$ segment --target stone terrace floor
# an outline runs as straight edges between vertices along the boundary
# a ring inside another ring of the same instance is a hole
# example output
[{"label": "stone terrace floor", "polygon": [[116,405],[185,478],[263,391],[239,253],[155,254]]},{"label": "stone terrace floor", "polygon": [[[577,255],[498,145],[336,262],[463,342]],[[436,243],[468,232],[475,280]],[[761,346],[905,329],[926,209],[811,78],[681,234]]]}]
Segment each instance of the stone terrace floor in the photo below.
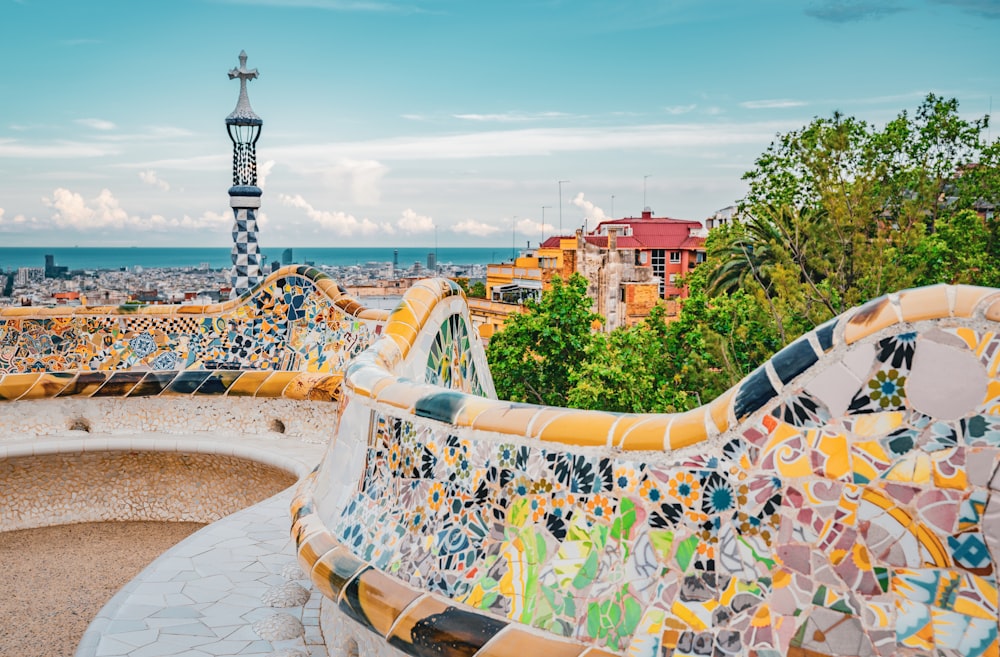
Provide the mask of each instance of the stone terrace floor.
[{"label": "stone terrace floor", "polygon": [[[257,657],[319,657],[327,654],[319,628],[321,594],[314,590],[297,563],[288,510],[294,486],[255,505],[232,514],[201,529],[160,556],[114,596],[89,625],[77,649],[76,657],[211,657],[226,656]],[[193,439],[189,437],[89,436],[78,438],[34,439],[29,450],[36,454],[84,450],[155,449],[184,451],[197,442],[201,450],[238,456],[256,456],[294,470],[301,478],[320,461],[326,446],[298,441],[232,437]],[[25,453],[26,443],[18,441],[0,445],[0,457]]]}]

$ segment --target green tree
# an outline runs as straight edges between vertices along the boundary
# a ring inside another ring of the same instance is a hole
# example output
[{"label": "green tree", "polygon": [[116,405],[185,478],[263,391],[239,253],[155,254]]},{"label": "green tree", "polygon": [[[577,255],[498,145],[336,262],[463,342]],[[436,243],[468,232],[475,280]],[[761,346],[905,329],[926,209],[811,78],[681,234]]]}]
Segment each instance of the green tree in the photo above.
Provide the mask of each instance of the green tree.
[{"label": "green tree", "polygon": [[486,298],[486,289],[485,284],[481,281],[477,281],[469,288],[468,296],[474,298]]},{"label": "green tree", "polygon": [[515,401],[564,406],[568,404],[572,373],[575,367],[585,360],[595,341],[603,341],[603,336],[593,330],[593,326],[604,320],[592,310],[592,301],[587,295],[587,280],[575,273],[565,282],[557,277],[552,280],[552,285],[539,302],[527,301],[527,312],[509,316],[502,330],[491,338],[487,352],[491,370],[499,397]]}]

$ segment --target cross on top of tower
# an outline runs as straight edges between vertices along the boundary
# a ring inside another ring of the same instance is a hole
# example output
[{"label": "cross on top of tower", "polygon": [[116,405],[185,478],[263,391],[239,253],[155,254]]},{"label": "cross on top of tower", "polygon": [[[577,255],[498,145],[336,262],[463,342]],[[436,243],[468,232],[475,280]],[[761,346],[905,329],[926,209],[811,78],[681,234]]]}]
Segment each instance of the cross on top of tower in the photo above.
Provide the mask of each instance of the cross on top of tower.
[{"label": "cross on top of tower", "polygon": [[251,108],[247,93],[247,81],[255,79],[260,76],[257,69],[246,69],[247,55],[244,50],[239,55],[240,66],[229,71],[228,75],[230,79],[239,78],[241,84],[239,97],[236,108],[226,119],[226,124],[247,125],[262,125],[262,120]]}]

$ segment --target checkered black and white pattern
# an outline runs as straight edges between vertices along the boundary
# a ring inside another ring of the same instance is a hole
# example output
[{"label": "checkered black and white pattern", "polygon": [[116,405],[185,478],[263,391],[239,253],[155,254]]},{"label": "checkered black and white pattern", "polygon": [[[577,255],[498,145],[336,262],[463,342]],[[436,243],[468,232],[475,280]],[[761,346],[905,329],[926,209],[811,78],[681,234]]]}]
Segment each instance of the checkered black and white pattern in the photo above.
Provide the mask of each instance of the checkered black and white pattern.
[{"label": "checkered black and white pattern", "polygon": [[255,209],[243,208],[234,208],[235,219],[232,232],[233,240],[231,255],[233,266],[231,270],[230,279],[232,287],[231,298],[237,298],[258,285],[262,281],[261,268],[261,258],[257,238],[257,226]]}]

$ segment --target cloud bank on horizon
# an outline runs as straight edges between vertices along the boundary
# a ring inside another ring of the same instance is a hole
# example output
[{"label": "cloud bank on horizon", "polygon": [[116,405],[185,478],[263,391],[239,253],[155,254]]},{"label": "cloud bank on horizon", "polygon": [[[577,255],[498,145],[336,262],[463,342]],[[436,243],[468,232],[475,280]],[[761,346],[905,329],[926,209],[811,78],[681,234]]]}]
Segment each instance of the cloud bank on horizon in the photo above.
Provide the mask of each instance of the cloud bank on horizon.
[{"label": "cloud bank on horizon", "polygon": [[8,37],[0,41],[0,56],[10,63],[0,93],[10,99],[0,125],[0,240],[5,246],[135,244],[229,246],[232,217],[226,192],[231,182],[231,147],[222,121],[236,101],[238,86],[225,78],[242,48],[262,76],[249,85],[250,102],[265,122],[257,148],[259,185],[264,189],[260,239],[270,246],[367,246],[384,244],[500,246],[513,239],[531,241],[640,211],[645,201],[658,215],[700,220],[739,200],[745,191],[741,177],[777,135],[839,110],[878,124],[914,107],[930,92],[958,99],[969,117],[987,114],[1000,90],[991,46],[1000,6],[995,0],[781,0],[735,5],[724,0],[693,0],[551,3],[466,3],[455,0],[204,0],[167,13],[133,3],[92,6],[59,0],[45,4],[13,2],[3,8]]}]

